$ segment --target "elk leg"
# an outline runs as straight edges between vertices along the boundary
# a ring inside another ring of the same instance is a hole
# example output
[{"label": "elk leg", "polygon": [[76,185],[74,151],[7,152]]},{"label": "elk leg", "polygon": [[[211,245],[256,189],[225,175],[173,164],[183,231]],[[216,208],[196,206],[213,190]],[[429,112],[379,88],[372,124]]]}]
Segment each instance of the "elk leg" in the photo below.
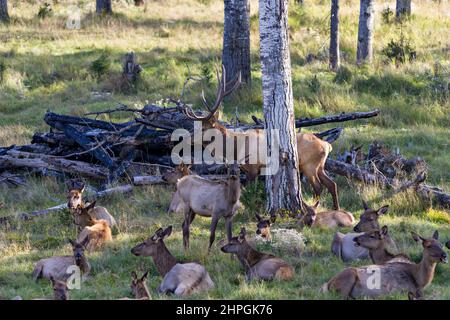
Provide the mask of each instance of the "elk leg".
[{"label": "elk leg", "polygon": [[234,217],[230,216],[232,217],[227,217],[226,220],[226,229],[228,244],[231,240],[232,236],[232,218]]},{"label": "elk leg", "polygon": [[320,182],[324,184],[332,196],[333,200],[334,211],[335,210],[339,210],[340,208],[338,198],[337,187],[335,182],[328,177],[323,168],[320,168],[318,172]]},{"label": "elk leg", "polygon": [[319,198],[322,192],[323,188],[324,187],[320,184],[319,179],[317,176],[311,176],[308,176],[308,180],[314,191],[315,196],[316,200]]},{"label": "elk leg", "polygon": [[184,221],[182,225],[183,233],[183,242],[184,248],[186,251],[189,247],[189,235],[190,223],[192,222],[193,218],[193,214],[191,210],[185,212],[185,217]]},{"label": "elk leg", "polygon": [[208,253],[210,252],[212,245],[215,239],[215,233],[219,219],[220,218],[216,218],[218,217],[213,216],[210,228],[210,240],[208,249]]}]

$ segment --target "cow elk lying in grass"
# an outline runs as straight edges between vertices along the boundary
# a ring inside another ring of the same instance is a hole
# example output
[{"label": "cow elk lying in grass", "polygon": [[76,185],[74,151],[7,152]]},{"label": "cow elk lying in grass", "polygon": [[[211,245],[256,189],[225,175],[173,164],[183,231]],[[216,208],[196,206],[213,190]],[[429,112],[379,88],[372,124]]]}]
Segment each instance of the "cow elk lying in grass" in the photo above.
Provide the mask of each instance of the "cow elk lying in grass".
[{"label": "cow elk lying in grass", "polygon": [[226,222],[226,229],[228,241],[232,236],[232,220],[240,204],[241,187],[239,173],[239,165],[235,163],[229,166],[227,180],[223,181],[215,180],[208,180],[196,175],[189,175],[182,178],[177,182],[177,191],[180,202],[177,206],[179,212],[184,212],[183,233],[183,242],[185,250],[189,248],[189,233],[190,225],[197,214],[204,217],[211,217],[210,236],[208,251],[209,252],[215,239],[215,233],[218,222],[220,218],[225,218]]},{"label": "cow elk lying in grass", "polygon": [[98,220],[92,219],[92,225],[84,227],[84,228],[79,234],[77,240],[80,243],[86,243],[85,247],[89,251],[93,251],[97,250],[101,248],[108,242],[112,242],[112,234],[111,229],[108,224],[106,220]]},{"label": "cow elk lying in grass", "polygon": [[69,256],[57,256],[45,259],[40,260],[37,262],[32,276],[35,281],[42,277],[49,279],[65,280],[69,275],[67,274],[68,268],[75,265],[80,268],[80,270],[83,276],[87,276],[89,273],[91,268],[89,263],[84,253],[88,240],[86,239],[82,242],[76,242],[69,240],[72,246],[73,251],[73,255]]},{"label": "cow elk lying in grass", "polygon": [[[431,239],[426,239],[414,233],[411,234],[414,240],[421,243],[423,247],[423,256],[421,262],[417,264],[397,262],[380,265],[373,265],[362,267],[353,267],[345,269],[334,277],[327,283],[323,287],[324,291],[331,290],[337,291],[344,298],[369,297],[375,297],[397,292],[407,292],[410,299],[419,299],[423,298],[423,289],[432,282],[436,265],[440,262],[444,263],[448,262],[447,254],[444,252],[442,244],[438,241],[439,236],[437,230]],[[372,281],[376,275],[378,281]],[[378,282],[379,285],[374,285]]]},{"label": "cow elk lying in grass", "polygon": [[164,279],[158,289],[158,292],[164,294],[169,293],[173,293],[178,296],[184,296],[207,291],[215,286],[204,266],[197,263],[178,263],[175,257],[168,250],[164,242],[164,238],[168,237],[172,231],[172,227],[170,226],[164,230],[160,228],[156,231],[154,235],[150,237],[144,242],[134,247],[131,251],[135,256],[150,256],[152,257],[158,271]]},{"label": "cow elk lying in grass", "polygon": [[[355,246],[353,239],[356,237],[361,235],[365,232],[373,230],[379,230],[380,228],[378,221],[379,217],[387,212],[389,207],[387,204],[376,210],[370,209],[367,204],[363,201],[364,212],[360,215],[360,220],[354,228],[355,233],[350,233],[344,234],[340,232],[335,233],[331,248],[332,253],[341,258],[345,262],[347,262],[359,259],[369,259],[369,251],[365,248]],[[386,238],[393,244],[389,237]]]},{"label": "cow elk lying in grass", "polygon": [[[259,129],[246,131],[229,129],[217,121],[217,113],[224,98],[238,88],[241,83],[241,77],[240,72],[236,78],[227,83],[226,80],[226,71],[224,67],[222,69],[222,78],[217,71],[218,88],[214,104],[210,106],[202,94],[203,102],[207,110],[207,115],[203,116],[197,115],[188,105],[182,104],[181,106],[184,113],[189,119],[196,121],[201,121],[203,130],[216,129],[221,132],[224,138],[224,155],[226,148],[226,140],[230,140],[234,143],[227,143],[234,146],[234,153],[237,155],[248,154],[259,154],[257,147],[265,137],[264,131]],[[309,133],[298,133],[296,137],[297,139],[297,150],[299,158],[299,171],[305,175],[313,188],[316,198],[320,196],[324,185],[333,197],[333,205],[335,210],[339,210],[339,204],[336,183],[328,177],[325,171],[325,163],[328,156],[332,149],[331,144]],[[264,159],[257,159],[256,163],[250,163],[242,164],[241,167],[246,175],[246,181],[254,181],[260,173],[261,168],[265,167]],[[247,141],[239,145],[236,141]]]},{"label": "cow elk lying in grass", "polygon": [[68,289],[66,281],[57,280],[50,276],[50,280],[52,284],[53,292],[53,300],[69,300],[69,289]]},{"label": "cow elk lying in grass", "polygon": [[352,213],[346,211],[340,210],[336,210],[320,212],[317,212],[317,209],[320,203],[318,200],[312,207],[303,202],[303,206],[306,208],[305,212],[300,219],[299,223],[302,227],[306,226],[311,227],[329,228],[346,227],[350,227],[355,223],[355,219]]},{"label": "cow elk lying in grass", "polygon": [[388,226],[384,226],[379,230],[374,230],[366,232],[361,235],[354,238],[353,240],[358,247],[360,246],[367,249],[369,251],[369,255],[371,259],[374,264],[380,264],[398,262],[412,263],[411,259],[407,256],[403,254],[397,254],[395,255],[389,252],[388,248],[391,242],[388,233]]},{"label": "cow elk lying in grass", "polygon": [[238,237],[233,237],[228,243],[220,249],[226,253],[236,254],[239,260],[244,267],[246,272],[246,276],[248,280],[256,279],[269,280],[277,279],[280,280],[292,280],[294,273],[293,267],[283,260],[272,255],[259,252],[248,244],[246,238],[246,231],[243,227]]},{"label": "cow elk lying in grass", "polygon": [[68,207],[70,211],[73,215],[75,224],[79,226],[80,230],[87,226],[91,226],[93,223],[93,219],[98,220],[106,220],[110,228],[113,228],[117,223],[113,216],[109,213],[107,209],[103,207],[97,206],[95,200],[93,203],[87,204],[83,201],[82,196],[85,188],[83,183],[82,185],[73,184],[70,186],[67,198],[68,200]]}]

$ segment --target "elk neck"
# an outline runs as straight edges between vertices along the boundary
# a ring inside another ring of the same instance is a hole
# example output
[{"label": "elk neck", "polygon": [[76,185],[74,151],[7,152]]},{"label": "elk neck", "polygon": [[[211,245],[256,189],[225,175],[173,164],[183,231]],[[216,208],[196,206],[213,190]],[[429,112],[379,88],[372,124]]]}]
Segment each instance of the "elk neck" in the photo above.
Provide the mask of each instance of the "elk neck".
[{"label": "elk neck", "polygon": [[272,255],[269,255],[258,251],[253,248],[247,243],[245,243],[243,249],[238,253],[237,254],[238,258],[245,268],[252,267],[262,260],[272,257]]},{"label": "elk neck", "polygon": [[90,270],[90,265],[86,258],[84,254],[83,254],[80,260],[76,260],[76,264],[80,269],[83,274],[85,274],[89,272]]},{"label": "elk neck", "polygon": [[378,248],[373,249],[369,249],[369,255],[373,262],[379,263],[383,263],[388,261],[395,257],[395,255],[389,252],[386,248],[384,242],[377,247]]},{"label": "elk neck", "polygon": [[435,268],[437,264],[436,262],[431,261],[430,257],[424,254],[422,259],[420,263],[414,265],[413,274],[417,284],[420,288],[424,288],[425,287],[432,282],[434,275]]},{"label": "elk neck", "polygon": [[241,191],[240,186],[240,180],[238,176],[237,179],[231,179],[229,178],[227,182],[227,192],[226,199],[232,204],[236,203],[239,200]]},{"label": "elk neck", "polygon": [[157,246],[157,250],[156,255],[152,256],[155,264],[158,271],[161,275],[163,277],[178,263],[176,259],[169,251],[165,245],[164,242],[160,241],[159,245]]},{"label": "elk neck", "polygon": [[137,299],[150,298],[150,294],[147,287],[144,285],[140,286],[139,286],[137,291],[136,294],[135,298]]}]

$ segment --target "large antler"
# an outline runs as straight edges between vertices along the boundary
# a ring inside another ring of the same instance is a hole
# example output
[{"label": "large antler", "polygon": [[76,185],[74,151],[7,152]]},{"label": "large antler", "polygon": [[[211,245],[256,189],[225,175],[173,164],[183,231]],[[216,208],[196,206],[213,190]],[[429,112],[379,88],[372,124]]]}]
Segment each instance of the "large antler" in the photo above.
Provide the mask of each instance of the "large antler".
[{"label": "large antler", "polygon": [[227,83],[226,80],[226,69],[222,64],[222,76],[220,77],[218,69],[216,72],[218,84],[216,95],[216,98],[213,106],[211,107],[206,100],[203,89],[202,92],[202,101],[204,105],[208,111],[208,115],[204,116],[200,116],[196,115],[192,108],[183,104],[182,111],[189,119],[193,120],[206,121],[211,119],[215,114],[219,108],[224,98],[238,88],[242,82],[241,79],[241,73],[239,72],[236,78]]}]

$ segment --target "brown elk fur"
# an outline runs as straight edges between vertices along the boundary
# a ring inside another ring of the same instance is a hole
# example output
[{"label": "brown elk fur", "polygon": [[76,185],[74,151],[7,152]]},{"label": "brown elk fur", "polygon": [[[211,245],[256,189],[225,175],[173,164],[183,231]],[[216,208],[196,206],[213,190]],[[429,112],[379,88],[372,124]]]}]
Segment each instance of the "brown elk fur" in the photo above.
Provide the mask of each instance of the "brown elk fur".
[{"label": "brown elk fur", "polygon": [[303,226],[316,227],[326,228],[349,227],[355,223],[355,219],[352,213],[342,210],[336,210],[320,212],[316,212],[319,205],[319,200],[312,207],[303,202],[304,209],[305,207],[305,212],[300,219],[299,223],[303,228]]},{"label": "brown elk fur", "polygon": [[288,263],[281,259],[269,254],[262,253],[256,250],[249,245],[245,237],[246,236],[246,232],[245,228],[242,228],[239,236],[231,239],[228,244],[227,244],[220,249],[226,253],[236,254],[239,260],[245,269],[248,280],[254,279],[271,280],[275,279],[284,280],[292,280],[294,275],[294,270]]},{"label": "brown elk fur", "polygon": [[111,229],[108,224],[106,220],[94,220],[94,224],[92,226],[88,226],[83,229],[78,236],[77,241],[81,243],[82,242],[88,241],[86,247],[87,251],[92,251],[97,250],[104,246],[105,243],[112,241],[112,236]]},{"label": "brown elk fur", "polygon": [[151,299],[151,296],[147,287],[146,283],[148,272],[148,271],[144,273],[144,275],[140,278],[139,279],[137,275],[134,271],[131,273],[132,279],[131,288],[133,295],[135,299]]}]

